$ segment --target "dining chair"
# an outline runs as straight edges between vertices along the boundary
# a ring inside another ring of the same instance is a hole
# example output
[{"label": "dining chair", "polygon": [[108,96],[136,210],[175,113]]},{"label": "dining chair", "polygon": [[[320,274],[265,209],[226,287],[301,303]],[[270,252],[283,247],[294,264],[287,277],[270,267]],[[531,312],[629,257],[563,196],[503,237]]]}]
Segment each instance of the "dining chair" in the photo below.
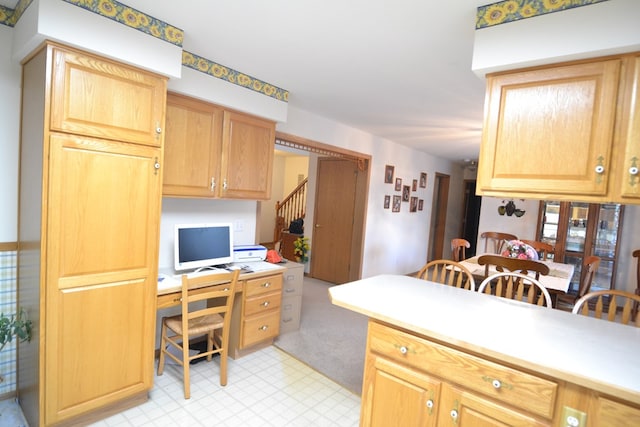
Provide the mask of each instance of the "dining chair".
[{"label": "dining chair", "polygon": [[485,239],[485,253],[492,253],[499,254],[502,252],[505,242],[512,240],[518,240],[517,236],[509,233],[495,232],[481,232],[481,238]]},{"label": "dining chair", "polygon": [[535,272],[535,279],[538,280],[541,275],[548,275],[550,271],[549,266],[539,261],[515,258],[506,257],[499,255],[488,255],[483,255],[478,258],[478,265],[485,265],[485,278],[489,276],[489,270],[491,265],[495,266],[496,272],[506,272],[504,271],[517,272],[526,275],[530,272]]},{"label": "dining chair", "polygon": [[457,262],[449,260],[435,260],[428,263],[417,273],[416,277],[420,279],[427,280],[435,282],[468,290],[475,291],[475,281],[471,272],[466,268]]},{"label": "dining chair", "polygon": [[484,279],[478,288],[478,292],[529,303],[532,304],[552,308],[552,300],[550,295],[546,288],[537,280],[527,275],[515,272],[502,272],[490,276]]},{"label": "dining chair", "polygon": [[571,311],[575,305],[577,300],[590,292],[593,281],[600,264],[601,258],[596,256],[589,256],[584,258],[580,283],[577,292],[570,291],[567,293],[557,295],[555,306],[557,308],[566,311]]},{"label": "dining chair", "polygon": [[[229,273],[215,273],[191,277],[182,274],[181,301],[181,314],[169,317],[163,317],[162,324],[159,361],[157,374],[162,376],[165,365],[165,360],[167,356],[183,367],[184,399],[190,399],[190,379],[189,372],[190,362],[195,359],[206,357],[208,362],[212,360],[212,355],[220,354],[220,385],[224,387],[227,383],[227,364],[229,333],[232,308],[240,269]],[[207,343],[206,351],[190,356],[189,342],[190,338],[206,335]],[[216,305],[202,308],[202,304],[208,300]],[[171,352],[170,348],[174,348],[181,354],[180,358]]]},{"label": "dining chair", "polygon": [[470,247],[470,242],[462,238],[453,238],[451,242],[452,260],[458,262],[466,259],[465,249]]},{"label": "dining chair", "polygon": [[523,238],[522,242],[534,248],[538,254],[540,260],[546,260],[549,258],[553,259],[555,252],[555,248],[551,245],[547,243],[539,241],[533,240],[524,240]]},{"label": "dining chair", "polygon": [[[577,300],[571,313],[584,315],[633,326],[640,327],[640,316],[633,316],[633,305],[640,303],[640,295],[625,291],[608,289],[610,290],[599,290],[588,293]],[[617,313],[620,306],[622,308],[621,313]]]}]

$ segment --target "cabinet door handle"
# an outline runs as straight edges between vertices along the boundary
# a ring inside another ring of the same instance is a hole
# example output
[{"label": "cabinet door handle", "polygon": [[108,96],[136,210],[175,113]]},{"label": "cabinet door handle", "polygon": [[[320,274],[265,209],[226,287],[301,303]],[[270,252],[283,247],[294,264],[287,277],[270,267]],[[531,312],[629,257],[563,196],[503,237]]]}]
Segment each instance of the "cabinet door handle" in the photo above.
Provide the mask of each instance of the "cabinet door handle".
[{"label": "cabinet door handle", "polygon": [[226,177],[223,181],[223,190],[227,190],[228,188],[227,180]]},{"label": "cabinet door handle", "polygon": [[214,191],[215,187],[215,177],[212,177],[211,180],[210,191]]}]

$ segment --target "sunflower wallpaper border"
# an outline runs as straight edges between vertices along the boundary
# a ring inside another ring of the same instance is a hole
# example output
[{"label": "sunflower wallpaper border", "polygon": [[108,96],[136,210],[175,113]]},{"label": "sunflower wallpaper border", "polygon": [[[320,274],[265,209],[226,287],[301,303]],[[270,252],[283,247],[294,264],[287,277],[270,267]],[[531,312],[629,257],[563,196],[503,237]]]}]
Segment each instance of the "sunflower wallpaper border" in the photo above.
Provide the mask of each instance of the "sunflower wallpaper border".
[{"label": "sunflower wallpaper border", "polygon": [[604,2],[610,0],[506,0],[478,7],[476,18],[476,30],[510,22],[516,21],[537,16],[569,9]]}]

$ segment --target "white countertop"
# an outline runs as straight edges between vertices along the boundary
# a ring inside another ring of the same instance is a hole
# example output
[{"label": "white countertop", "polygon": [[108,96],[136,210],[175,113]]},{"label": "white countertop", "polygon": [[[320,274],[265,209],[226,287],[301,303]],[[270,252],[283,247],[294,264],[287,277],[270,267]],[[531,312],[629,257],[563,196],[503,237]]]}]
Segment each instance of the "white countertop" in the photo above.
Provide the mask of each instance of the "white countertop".
[{"label": "white countertop", "polygon": [[332,303],[370,317],[461,348],[603,392],[636,403],[640,405],[640,328],[572,314],[568,312],[517,302],[405,276],[393,275],[381,275],[329,288]]}]

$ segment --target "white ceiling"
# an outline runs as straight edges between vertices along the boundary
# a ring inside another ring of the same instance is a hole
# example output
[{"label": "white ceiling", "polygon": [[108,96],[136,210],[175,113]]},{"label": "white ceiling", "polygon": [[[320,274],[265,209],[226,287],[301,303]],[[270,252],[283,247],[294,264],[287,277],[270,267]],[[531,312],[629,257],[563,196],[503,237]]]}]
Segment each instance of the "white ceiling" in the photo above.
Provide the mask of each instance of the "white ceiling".
[{"label": "white ceiling", "polygon": [[[289,105],[332,119],[398,143],[445,158],[458,161],[477,158],[481,136],[485,82],[471,71],[476,8],[491,1],[479,0],[270,0],[241,0],[223,1],[201,0],[162,1],[154,0],[120,0],[125,4],[180,28],[185,32],[184,49],[289,91]],[[15,6],[15,0],[0,0],[0,4]]]}]

